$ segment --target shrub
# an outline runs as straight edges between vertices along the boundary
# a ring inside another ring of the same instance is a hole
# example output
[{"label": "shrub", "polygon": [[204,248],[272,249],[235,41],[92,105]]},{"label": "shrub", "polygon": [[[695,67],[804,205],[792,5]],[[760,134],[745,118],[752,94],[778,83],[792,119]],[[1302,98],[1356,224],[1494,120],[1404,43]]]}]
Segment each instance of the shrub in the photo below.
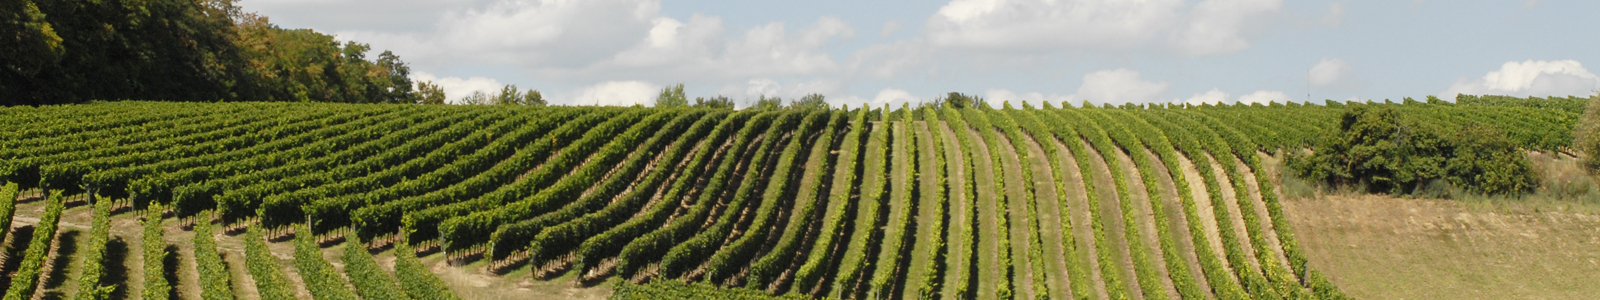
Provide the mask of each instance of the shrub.
[{"label": "shrub", "polygon": [[1600,174],[1600,96],[1596,96],[1591,98],[1583,115],[1577,125],[1574,134],[1574,147],[1579,151],[1583,152],[1587,156],[1584,162],[1586,167],[1593,173]]},{"label": "shrub", "polygon": [[1448,128],[1454,133],[1447,133],[1444,128],[1423,122],[1392,107],[1359,105],[1346,108],[1335,131],[1322,136],[1313,148],[1313,153],[1292,155],[1288,161],[1289,167],[1300,177],[1334,186],[1365,186],[1366,192],[1384,192],[1397,195],[1427,193],[1441,180],[1473,193],[1490,194],[1515,194],[1529,191],[1536,186],[1537,179],[1522,149],[1497,128],[1479,125],[1470,125],[1460,128]]}]

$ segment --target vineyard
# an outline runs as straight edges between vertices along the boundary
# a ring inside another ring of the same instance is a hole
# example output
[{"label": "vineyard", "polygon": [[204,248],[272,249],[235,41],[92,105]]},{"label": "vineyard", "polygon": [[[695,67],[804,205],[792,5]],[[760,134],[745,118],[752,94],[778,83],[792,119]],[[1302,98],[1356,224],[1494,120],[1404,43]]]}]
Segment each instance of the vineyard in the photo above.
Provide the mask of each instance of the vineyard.
[{"label": "vineyard", "polygon": [[1528,150],[1571,153],[1577,113],[1554,97],[1549,107],[1501,105],[1497,101],[1240,105],[1000,106],[750,110],[671,108],[458,106],[244,103],[105,102],[85,105],[0,108],[0,225],[5,227],[5,299],[59,298],[314,299],[467,299],[439,277],[441,265],[538,280],[568,280],[579,286],[615,285],[617,299],[705,298],[1036,299],[1343,299],[1341,291],[1309,264],[1283,212],[1278,177],[1263,161],[1302,148],[1337,123],[1344,105],[1386,106],[1442,126],[1488,125],[1502,129],[1511,141]]}]

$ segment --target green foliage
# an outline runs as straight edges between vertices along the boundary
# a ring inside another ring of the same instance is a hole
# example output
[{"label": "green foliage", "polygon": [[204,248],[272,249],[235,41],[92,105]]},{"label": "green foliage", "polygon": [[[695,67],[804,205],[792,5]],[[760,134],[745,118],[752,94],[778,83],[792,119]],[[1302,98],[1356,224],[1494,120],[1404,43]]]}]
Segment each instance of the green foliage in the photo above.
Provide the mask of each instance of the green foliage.
[{"label": "green foliage", "polygon": [[1498,106],[1525,107],[1546,110],[1556,110],[1576,114],[1583,114],[1591,99],[1576,96],[1540,98],[1536,97],[1520,98],[1508,96],[1490,95],[1471,95],[1461,94],[1456,97],[1456,104],[1468,106]]},{"label": "green foliage", "polygon": [[813,93],[801,97],[800,99],[791,101],[789,107],[796,109],[830,109],[829,105],[825,100],[825,96]]},{"label": "green foliage", "polygon": [[412,299],[421,300],[461,300],[444,282],[431,272],[429,268],[422,263],[405,241],[395,243],[394,251],[396,258],[395,267],[395,276],[407,295]]},{"label": "green foliage", "polygon": [[211,300],[223,300],[234,299],[233,293],[230,282],[232,280],[215,242],[211,213],[207,212],[195,216],[194,234],[193,241],[195,248],[194,253],[202,288],[201,293],[202,299]]},{"label": "green foliage", "polygon": [[[4,182],[4,186],[0,186],[0,229],[9,229],[13,220],[16,208],[16,198],[20,191],[19,184],[12,182]],[[0,239],[4,239],[5,235],[9,234],[9,230],[0,230]]]},{"label": "green foliage", "polygon": [[691,106],[698,108],[725,109],[734,109],[736,104],[728,97],[721,95],[708,98],[702,97],[697,97],[694,104]]},{"label": "green foliage", "polygon": [[52,191],[45,205],[45,209],[36,226],[31,239],[25,251],[21,261],[4,296],[4,300],[18,300],[31,299],[45,274],[43,273],[49,249],[55,240],[61,214],[65,208],[63,197],[59,191]]},{"label": "green foliage", "polygon": [[687,98],[684,91],[684,85],[680,83],[676,85],[663,88],[662,90],[655,100],[655,107],[660,108],[681,107],[685,107],[689,105]]},{"label": "green foliage", "polygon": [[749,108],[757,110],[772,110],[779,109],[783,107],[783,100],[779,97],[769,97],[764,95],[760,95],[757,101]]},{"label": "green foliage", "polygon": [[[83,300],[108,299],[110,295],[119,286],[114,283],[110,285],[100,285],[106,274],[105,266],[108,262],[105,258],[107,243],[110,238],[109,232],[110,222],[110,208],[113,202],[106,199],[97,199],[93,209],[92,223],[86,248],[82,251],[84,257],[81,272],[79,276],[79,289],[73,299]],[[6,197],[6,193],[0,191],[0,197]],[[5,198],[0,201],[4,201],[11,198]]]},{"label": "green foliage", "polygon": [[248,271],[255,284],[260,298],[264,300],[286,300],[295,299],[290,282],[279,265],[276,258],[270,251],[261,232],[261,226],[249,226],[244,237],[245,258]]},{"label": "green foliage", "polygon": [[297,226],[295,230],[294,247],[294,257],[295,265],[307,289],[316,300],[352,300],[359,299],[356,294],[352,292],[344,278],[338,274],[334,266],[323,257],[322,251],[315,241],[315,237],[310,233],[310,229],[304,226]]},{"label": "green foliage", "polygon": [[[580,247],[579,252],[586,265],[599,261],[601,255],[616,253],[619,274],[630,275],[659,258],[675,245],[695,236],[695,232],[713,214],[718,202],[717,198],[731,183],[729,177],[734,175],[739,159],[725,154],[698,196],[694,196],[687,204],[688,210],[671,221],[661,225],[677,208],[669,205],[659,205],[649,211],[645,215],[587,241]],[[777,119],[788,119],[778,113],[761,113],[739,129],[735,139],[728,149],[729,153],[745,152],[751,142]],[[692,176],[680,177],[668,195],[687,195],[693,181]],[[649,228],[650,224],[657,224],[658,228]],[[642,231],[646,233],[633,236]]]},{"label": "green foliage", "polygon": [[1447,178],[1450,183],[1471,193],[1498,195],[1517,194],[1533,190],[1537,185],[1538,179],[1532,166],[1522,150],[1517,147],[1497,128],[1478,125],[1467,125],[1455,133],[1449,160],[1445,165],[1445,172],[1449,174]]},{"label": "green foliage", "polygon": [[165,208],[159,205],[151,205],[146,208],[143,222],[142,243],[144,266],[144,280],[143,299],[170,299],[172,295],[172,287],[166,278],[167,270],[165,260],[170,253],[166,251],[167,245],[164,240],[163,233],[165,228],[162,224]]},{"label": "green foliage", "polygon": [[381,299],[406,300],[410,299],[394,278],[390,277],[378,264],[366,248],[366,244],[358,238],[353,238],[346,243],[342,260],[345,264],[345,271],[354,286],[357,293],[364,299]]},{"label": "green foliage", "polygon": [[1531,166],[1520,149],[1496,128],[1474,125],[1452,128],[1454,133],[1448,133],[1441,126],[1428,123],[1388,106],[1359,105],[1348,108],[1342,113],[1339,127],[1319,140],[1310,155],[1302,154],[1290,157],[1289,166],[1302,177],[1335,185],[1365,186],[1367,191],[1405,194],[1424,191],[1425,186],[1436,180],[1444,180],[1468,191],[1487,194],[1514,194],[1529,191],[1537,184]]},{"label": "green foliage", "polygon": [[[47,65],[55,63],[64,52],[63,39],[57,35],[51,23],[46,20],[46,16],[32,0],[5,0],[0,2],[0,11],[5,11],[0,16],[0,41],[8,46],[0,48],[0,70],[8,79],[15,75],[32,76],[36,74]],[[11,90],[0,88],[0,92],[10,94]]]},{"label": "green foliage", "polygon": [[[431,81],[426,81],[422,82],[418,82],[416,94],[418,99],[419,104],[441,105],[446,103],[447,96],[441,87]],[[538,93],[532,93],[536,95]]]},{"label": "green foliage", "polygon": [[619,300],[681,299],[734,300],[799,300],[812,298],[799,295],[771,296],[761,291],[742,288],[720,288],[706,283],[686,283],[674,280],[662,280],[644,284],[636,284],[625,282],[615,284],[615,291],[609,299]]},{"label": "green foliage", "polygon": [[[831,264],[829,255],[845,241],[842,232],[857,201],[851,201],[850,187],[846,186],[843,193],[830,194],[828,213],[819,230],[818,237],[810,252],[805,256],[805,260],[795,273],[794,288],[795,292],[801,294],[809,294],[817,285],[827,267]],[[858,109],[852,119],[849,132],[843,137],[835,167],[835,185],[855,185],[857,173],[861,171],[862,139],[867,123],[867,109]]]},{"label": "green foliage", "polygon": [[1600,96],[1595,96],[1590,99],[1586,109],[1581,119],[1577,123],[1574,133],[1574,148],[1586,155],[1585,164],[1591,173],[1595,173],[1600,174]]}]

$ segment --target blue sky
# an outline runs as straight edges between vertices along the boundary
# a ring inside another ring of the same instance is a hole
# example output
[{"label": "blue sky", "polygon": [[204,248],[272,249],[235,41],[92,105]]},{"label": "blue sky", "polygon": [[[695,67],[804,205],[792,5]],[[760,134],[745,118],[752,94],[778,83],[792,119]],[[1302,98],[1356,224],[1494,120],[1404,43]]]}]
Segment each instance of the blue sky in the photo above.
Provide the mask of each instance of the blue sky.
[{"label": "blue sky", "polygon": [[1456,93],[1528,96],[1592,95],[1600,91],[1600,78],[1586,68],[1600,65],[1600,39],[1590,31],[1600,27],[1600,1],[1519,1],[1043,0],[867,1],[579,0],[507,1],[467,0],[244,0],[240,5],[288,28],[309,28],[390,50],[412,65],[415,79],[438,82],[454,100],[474,91],[494,91],[506,83],[539,90],[556,104],[649,104],[664,85],[684,83],[690,96],[726,95],[739,102],[765,95],[792,99],[810,93],[824,94],[832,104],[879,105],[923,101],[954,91],[1003,100],[1115,103],[1312,101],[1440,96],[1451,100]]}]

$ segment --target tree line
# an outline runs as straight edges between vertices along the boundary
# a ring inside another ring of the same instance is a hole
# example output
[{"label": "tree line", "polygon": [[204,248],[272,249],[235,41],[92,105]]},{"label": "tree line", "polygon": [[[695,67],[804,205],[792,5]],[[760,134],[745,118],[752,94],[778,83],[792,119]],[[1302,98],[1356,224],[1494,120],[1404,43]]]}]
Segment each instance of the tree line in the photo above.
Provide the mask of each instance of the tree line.
[{"label": "tree line", "polygon": [[368,103],[419,103],[426,99],[443,99],[443,92],[436,87],[414,92],[409,67],[389,50],[369,58],[370,45],[352,41],[338,42],[333,36],[306,29],[286,29],[271,23],[267,17],[241,11],[234,0],[0,0],[0,83],[1,105],[34,105],[78,103],[94,100],[148,99],[175,101],[302,101]]}]

